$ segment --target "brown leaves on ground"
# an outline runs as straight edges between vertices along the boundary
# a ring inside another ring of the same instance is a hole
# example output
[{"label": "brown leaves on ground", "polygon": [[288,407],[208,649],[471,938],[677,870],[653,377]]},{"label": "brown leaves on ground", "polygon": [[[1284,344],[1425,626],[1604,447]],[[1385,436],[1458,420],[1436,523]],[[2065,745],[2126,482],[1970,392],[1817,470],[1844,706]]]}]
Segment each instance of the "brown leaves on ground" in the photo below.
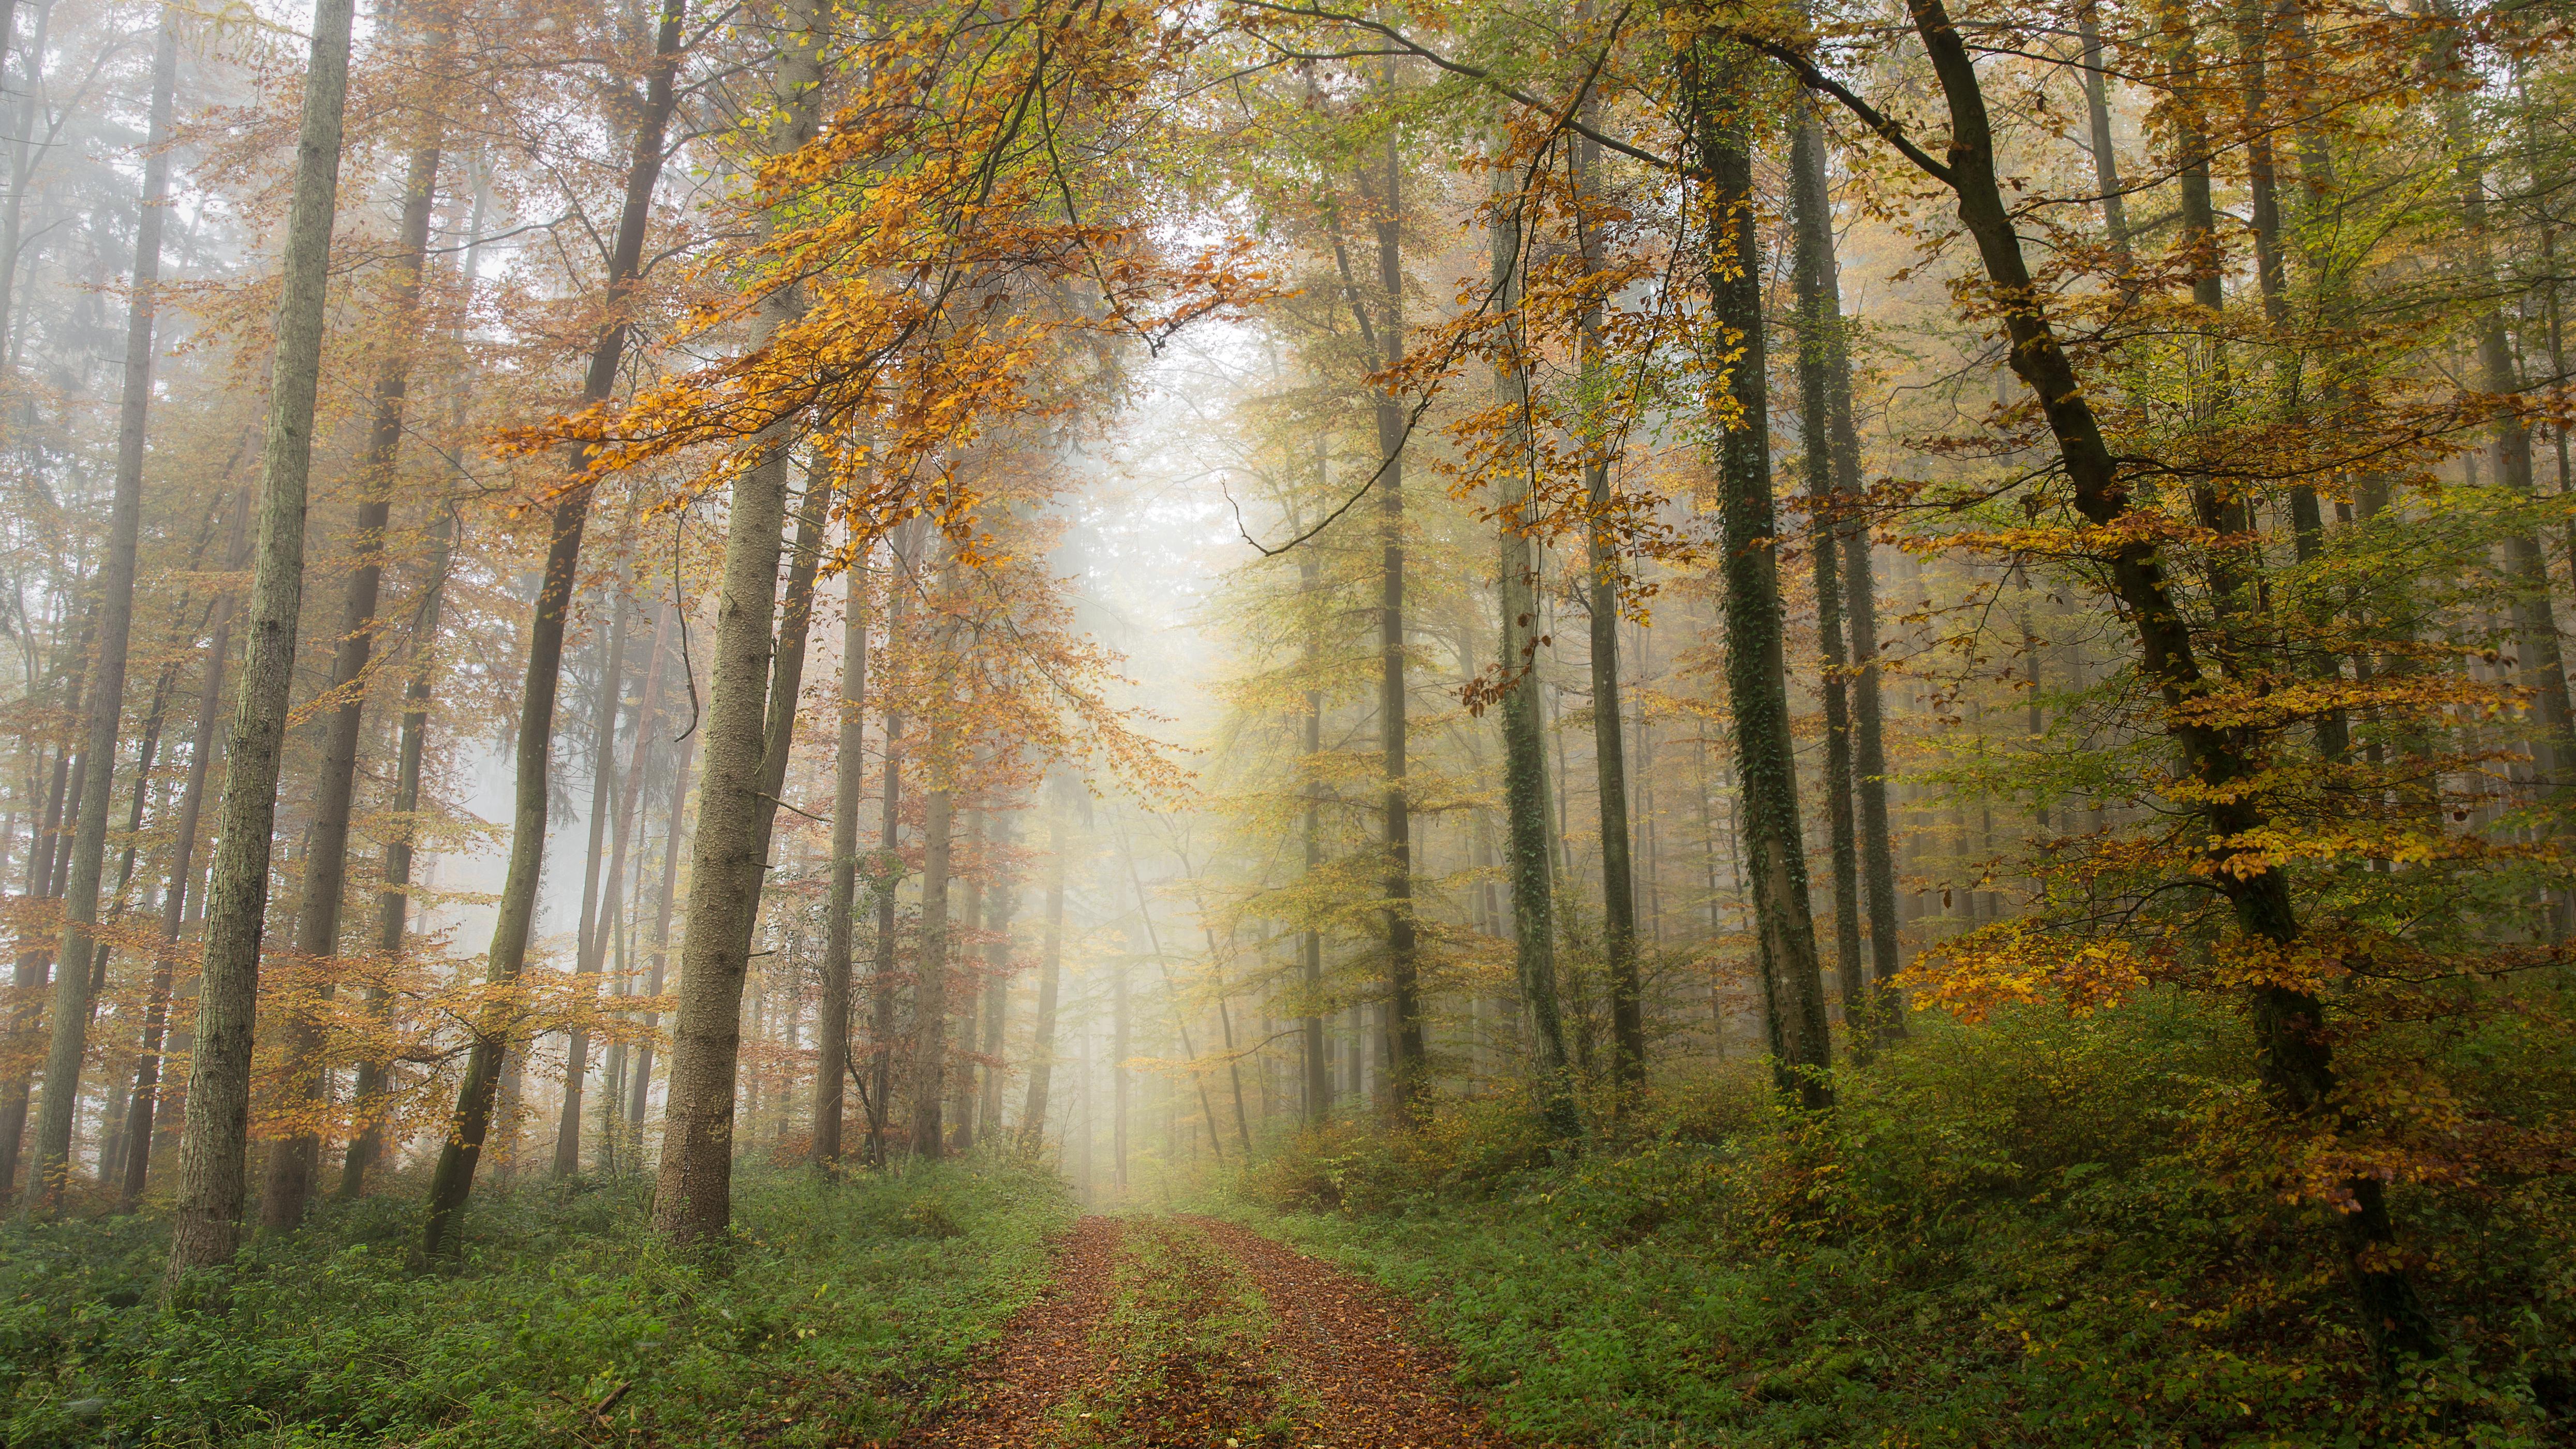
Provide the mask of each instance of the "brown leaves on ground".
[{"label": "brown leaves on ground", "polygon": [[1150,1220],[1131,1226],[1096,1217],[1083,1219],[1064,1245],[1054,1283],[1009,1325],[1000,1344],[968,1375],[956,1400],[899,1441],[910,1449],[996,1449],[1000,1446],[1059,1446],[1063,1449],[1253,1449],[1257,1446],[1344,1449],[1501,1449],[1508,1441],[1455,1396],[1446,1356],[1416,1340],[1403,1302],[1351,1276],[1237,1226],[1200,1218]]}]

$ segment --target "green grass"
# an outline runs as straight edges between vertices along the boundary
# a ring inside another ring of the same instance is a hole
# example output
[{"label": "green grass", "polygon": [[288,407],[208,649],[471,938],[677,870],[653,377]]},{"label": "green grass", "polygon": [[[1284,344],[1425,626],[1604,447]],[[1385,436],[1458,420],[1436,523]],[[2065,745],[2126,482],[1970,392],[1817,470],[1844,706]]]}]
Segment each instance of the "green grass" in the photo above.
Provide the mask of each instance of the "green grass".
[{"label": "green grass", "polygon": [[323,1215],[302,1234],[252,1245],[219,1312],[150,1306],[166,1233],[157,1221],[127,1219],[5,1230],[0,1250],[0,1441],[15,1445],[561,1445],[577,1443],[798,1446],[853,1443],[886,1435],[1045,1281],[1048,1237],[1071,1221],[1072,1205],[1051,1173],[981,1159],[826,1188],[802,1173],[746,1172],[736,1185],[736,1249],[720,1271],[665,1255],[645,1225],[648,1184],[628,1181],[486,1195],[469,1214],[463,1262],[451,1272],[416,1274],[403,1261],[417,1229],[417,1194],[398,1190]]},{"label": "green grass", "polygon": [[[2226,1018],[2165,1000],[2086,1020],[2033,1012],[1974,1031],[1930,1022],[1896,1060],[1846,1082],[1841,1110],[1824,1125],[1791,1120],[1750,1072],[1673,1085],[1615,1141],[1597,1141],[1579,1160],[1551,1153],[1519,1102],[1458,1103],[1416,1137],[1349,1122],[1315,1134],[1236,1182],[1222,1211],[1414,1298],[1459,1353],[1464,1384],[1510,1428],[1546,1442],[1620,1449],[1678,1445],[2534,1445],[2576,1442],[2565,1393],[2576,1366],[2576,1187],[2564,1163],[2449,1190],[2401,1190],[2395,1204],[2457,1356],[2391,1383],[2376,1372],[2337,1273],[2323,1218],[2226,1171],[2212,1103],[2246,1075],[2241,1035]],[[2509,1075],[2536,1120],[2565,1120],[2568,1042],[2521,1042]]]}]

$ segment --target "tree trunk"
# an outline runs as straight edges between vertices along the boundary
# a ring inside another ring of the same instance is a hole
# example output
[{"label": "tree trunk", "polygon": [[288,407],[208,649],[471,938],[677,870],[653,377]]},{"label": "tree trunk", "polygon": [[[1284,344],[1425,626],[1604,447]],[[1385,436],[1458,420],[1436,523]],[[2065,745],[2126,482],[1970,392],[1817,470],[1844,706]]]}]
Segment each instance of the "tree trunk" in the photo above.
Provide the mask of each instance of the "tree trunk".
[{"label": "tree trunk", "polygon": [[[512,843],[486,975],[493,985],[514,984],[522,972],[533,924],[546,832],[553,721],[563,641],[593,486],[582,478],[590,459],[586,449],[575,463],[575,481],[550,512],[550,543],[532,625],[517,737]],[[604,402],[614,390],[629,330],[623,311],[639,274],[651,204],[666,157],[665,138],[676,95],[676,78],[687,0],[664,0],[633,146],[603,300],[608,318],[591,352],[582,400],[588,406]],[[475,1039],[445,1143],[432,1176],[423,1242],[429,1257],[449,1251],[456,1220],[469,1196],[507,1056],[510,1015],[504,1002],[475,1023]]]},{"label": "tree trunk", "polygon": [[[1002,1130],[1001,1096],[1006,1072],[1002,1064],[1011,969],[1011,931],[1019,889],[1007,860],[997,859],[993,882],[987,889],[985,927],[988,933],[983,1001],[982,1053],[989,1061],[983,1067],[976,1136],[984,1142],[999,1142]],[[995,821],[999,858],[1016,843],[1014,816],[1005,813]]]},{"label": "tree trunk", "polygon": [[[208,778],[220,740],[218,729],[225,673],[237,603],[231,592],[218,596],[210,622],[211,638],[206,657],[206,673],[192,735],[189,766],[175,822],[168,885],[163,903],[160,946],[156,954],[135,1088],[128,1105],[127,1150],[119,1201],[120,1211],[131,1212],[146,1186],[155,1124],[177,944],[186,921],[185,910],[196,874],[195,861]],[[245,498],[232,510],[231,539],[226,552],[227,572],[237,571],[244,562],[249,499]]]},{"label": "tree trunk", "polygon": [[[457,525],[454,515],[443,511],[434,525],[431,564],[414,617],[410,646],[411,676],[406,686],[398,739],[396,784],[391,803],[391,827],[385,850],[382,887],[378,895],[378,945],[389,973],[397,968],[405,945],[414,838],[417,833],[428,713],[435,684],[437,636]],[[337,1198],[345,1203],[362,1195],[366,1173],[383,1150],[384,1128],[380,1098],[388,1084],[387,1064],[372,1058],[359,1064],[352,1099],[358,1129],[344,1158]],[[391,990],[382,982],[367,989],[366,1000],[370,1017],[381,1022],[390,1010]]]},{"label": "tree trunk", "polygon": [[1839,513],[1829,394],[1842,357],[1839,304],[1827,294],[1832,265],[1832,224],[1826,184],[1824,132],[1807,101],[1792,138],[1791,165],[1795,231],[1793,275],[1802,458],[1817,599],[1825,728],[1825,786],[1835,919],[1836,957],[1849,1044],[1856,1060],[1865,1059],[1873,1043],[1873,993],[1861,943],[1861,889],[1853,781],[1852,734],[1847,687],[1849,675],[1839,557],[1844,534]]},{"label": "tree trunk", "polygon": [[1065,820],[1065,796],[1070,792],[1059,784],[1049,810],[1049,856],[1044,929],[1041,941],[1037,1009],[1030,1056],[1030,1071],[1020,1133],[1023,1150],[1035,1154],[1043,1144],[1052,1080],[1054,1045],[1058,1026],[1065,896],[1065,865],[1069,848]]},{"label": "tree trunk", "polygon": [[[612,872],[605,900],[601,888],[609,826],[621,794],[615,760],[616,725],[628,651],[631,594],[622,585],[617,591],[602,652],[599,682],[592,709],[594,771],[575,964],[576,989],[585,992],[590,1003],[597,1003],[597,978],[604,965],[611,921],[617,908]],[[550,1176],[559,1182],[579,1171],[581,1117],[589,1068],[587,1027],[578,1021],[570,1029]]]},{"label": "tree trunk", "polygon": [[1735,719],[1740,789],[1778,1084],[1812,1111],[1831,1106],[1831,1054],[1809,897],[1786,682],[1783,613],[1776,555],[1778,532],[1770,467],[1762,276],[1752,193],[1750,119],[1743,110],[1738,63],[1707,39],[1681,57],[1690,149],[1707,176],[1708,278],[1714,318],[1741,335],[1739,356],[1726,381],[1734,409],[1719,449],[1724,545],[1723,579],[1728,693]]},{"label": "tree trunk", "polygon": [[832,858],[824,908],[826,935],[821,971],[822,989],[811,1157],[816,1168],[836,1169],[843,1154],[843,1124],[847,1085],[855,923],[859,812],[864,783],[864,691],[868,644],[865,551],[845,571],[843,670],[835,767],[835,800],[832,818]]},{"label": "tree trunk", "polygon": [[[1406,1120],[1418,1120],[1427,1109],[1428,1081],[1418,983],[1417,930],[1413,912],[1410,804],[1407,792],[1408,694],[1405,677],[1405,576],[1403,456],[1409,422],[1401,397],[1391,389],[1377,396],[1374,412],[1381,462],[1378,480],[1382,532],[1380,718],[1385,786],[1383,793],[1388,980],[1394,1019],[1394,1102]],[[1386,140],[1384,192],[1374,227],[1378,249],[1378,280],[1384,307],[1378,337],[1385,369],[1400,367],[1404,359],[1401,238],[1401,169],[1393,131]]]},{"label": "tree trunk", "polygon": [[[670,926],[674,911],[687,816],[686,807],[696,746],[695,732],[679,741],[679,752],[674,761],[670,795],[666,809],[665,855],[657,898],[645,995],[656,999],[664,993],[669,953]],[[654,1061],[654,1037],[661,1027],[659,1010],[643,1014],[648,1037],[638,1051],[629,1088],[628,1119],[634,1125],[639,1152],[644,1121],[647,1114]]]},{"label": "tree trunk", "polygon": [[[1333,1099],[1333,1081],[1324,1018],[1327,1002],[1323,977],[1321,932],[1311,924],[1300,934],[1300,970],[1305,1009],[1300,1028],[1304,1047],[1306,1118],[1311,1123],[1320,1123],[1330,1115]],[[1302,826],[1303,870],[1311,883],[1321,865],[1320,808],[1322,786],[1310,778],[1305,787]],[[1321,691],[1310,687],[1305,693],[1303,773],[1311,774],[1321,753],[1323,698]],[[1311,605],[1320,588],[1320,567],[1310,550],[1300,561],[1301,596]],[[1309,626],[1303,663],[1310,677],[1318,667],[1315,631]]]},{"label": "tree trunk", "polygon": [[928,793],[925,826],[921,915],[916,949],[915,1052],[912,1074],[913,1116],[911,1147],[915,1155],[935,1159],[944,1154],[943,1115],[946,1056],[947,967],[954,795],[942,773],[954,750],[946,721],[954,712],[944,708],[933,719],[926,761]]},{"label": "tree trunk", "polygon": [[[385,543],[407,399],[411,349],[398,340],[391,345],[375,384],[373,413],[350,546],[357,561],[349,579],[329,690],[336,704],[326,723],[294,941],[301,972],[319,973],[318,998],[327,1003],[336,985],[338,944],[346,882],[349,830],[367,676],[373,652]],[[399,223],[399,251],[392,263],[387,290],[397,338],[408,338],[422,289],[440,153],[436,141],[416,147],[409,159]],[[271,1147],[260,1215],[264,1229],[285,1230],[301,1225],[318,1171],[322,1137],[307,1130]],[[316,1063],[325,1024],[316,1011],[296,1011],[286,1021],[289,1090],[314,1110],[326,1084]]]},{"label": "tree trunk", "polygon": [[[178,46],[175,16],[164,10],[156,43],[119,416],[117,464],[104,559],[101,565],[98,641],[85,754],[97,762],[82,784],[68,884],[35,1165],[25,1202],[30,1214],[56,1210],[68,1171],[89,1022],[96,1001],[91,953],[104,950],[95,942],[116,743],[119,739],[129,653],[155,338],[157,292],[170,169],[166,146],[172,123]],[[337,152],[336,99],[331,142]],[[328,247],[328,221],[323,222],[322,245]]]},{"label": "tree trunk", "polygon": [[243,675],[227,750],[179,1169],[178,1197],[164,1295],[193,1272],[228,1263],[234,1254],[244,1198],[254,1019],[278,777],[292,681],[302,582],[307,481],[321,354],[351,37],[352,0],[316,0],[276,332],[277,342],[262,462],[262,489]]},{"label": "tree trunk", "polygon": [[[796,709],[821,512],[830,485],[821,475],[809,482],[783,619],[778,610],[778,558],[785,519],[791,434],[781,425],[755,442],[762,455],[738,476],[732,490],[707,724],[707,752],[691,866],[688,927],[681,948],[681,978],[654,1215],[656,1229],[683,1248],[713,1245],[729,1233],[734,1104],[739,1061],[741,998]],[[812,137],[819,119],[825,16],[817,0],[799,0],[782,35],[772,83],[779,106],[767,143],[771,156],[790,155]],[[800,294],[792,285],[763,297],[752,337],[756,350],[797,314]],[[772,626],[782,629],[774,655]]]},{"label": "tree trunk", "polygon": [[[1540,1103],[1552,1130],[1565,1137],[1580,1130],[1571,1088],[1555,965],[1548,785],[1538,677],[1538,556],[1526,531],[1533,523],[1525,514],[1532,498],[1527,369],[1520,351],[1524,337],[1516,320],[1509,363],[1495,370],[1496,401],[1513,410],[1508,452],[1513,465],[1499,492],[1497,590],[1500,619],[1500,717],[1516,976],[1520,995],[1535,1028]],[[1523,227],[1518,206],[1498,213],[1491,248],[1496,307],[1517,320],[1522,292]],[[1320,695],[1309,694],[1308,752],[1320,751]],[[1312,866],[1313,805],[1309,804],[1309,853]],[[1309,1040],[1320,1049],[1320,1023]],[[1321,1073],[1329,1103],[1329,1070]]]},{"label": "tree trunk", "polygon": [[[1636,893],[1618,646],[1620,560],[1611,532],[1610,462],[1596,420],[1587,419],[1583,466],[1588,509],[1586,535],[1587,601],[1604,913],[1603,947],[1612,1013],[1612,1079],[1620,1101],[1644,1083],[1645,1069],[1642,993],[1637,957]],[[1597,383],[1601,368],[1600,307],[1590,302],[1579,319],[1580,372]],[[1577,206],[1595,204],[1589,179],[1598,169],[1597,144],[1577,141]],[[1579,244],[1586,274],[1598,269],[1597,237],[1588,217],[1577,214]]]}]

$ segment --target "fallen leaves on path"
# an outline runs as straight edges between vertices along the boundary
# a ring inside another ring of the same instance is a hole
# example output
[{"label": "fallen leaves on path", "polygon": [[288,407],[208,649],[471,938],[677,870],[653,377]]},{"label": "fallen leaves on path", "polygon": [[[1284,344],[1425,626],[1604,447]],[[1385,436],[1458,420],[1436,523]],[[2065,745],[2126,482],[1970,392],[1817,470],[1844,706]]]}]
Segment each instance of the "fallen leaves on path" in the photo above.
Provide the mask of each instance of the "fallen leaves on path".
[{"label": "fallen leaves on path", "polygon": [[1207,1219],[1192,1220],[1243,1264],[1278,1320],[1277,1344],[1317,1410],[1295,1439],[1300,1449],[1502,1449],[1508,1442],[1456,1396],[1447,1356],[1413,1340],[1402,1300],[1333,1267],[1234,1225]]},{"label": "fallen leaves on path", "polygon": [[[1231,1223],[1197,1218],[1147,1220],[1129,1227],[1097,1216],[1081,1220],[1059,1255],[1055,1280],[1006,1327],[998,1347],[968,1373],[951,1403],[898,1441],[909,1449],[1282,1449],[1504,1449],[1508,1442],[1456,1396],[1446,1355],[1415,1340],[1403,1300]],[[1268,1312],[1243,1318],[1247,1281]]]},{"label": "fallen leaves on path", "polygon": [[951,1406],[897,1442],[922,1449],[1021,1449],[1048,1441],[1050,1412],[1078,1390],[1105,1383],[1114,1366],[1093,1344],[1094,1332],[1108,1311],[1123,1231],[1116,1219],[1085,1217],[1077,1225],[1060,1254],[1055,1277],[1038,1298],[1006,1324],[999,1347],[968,1372]]}]

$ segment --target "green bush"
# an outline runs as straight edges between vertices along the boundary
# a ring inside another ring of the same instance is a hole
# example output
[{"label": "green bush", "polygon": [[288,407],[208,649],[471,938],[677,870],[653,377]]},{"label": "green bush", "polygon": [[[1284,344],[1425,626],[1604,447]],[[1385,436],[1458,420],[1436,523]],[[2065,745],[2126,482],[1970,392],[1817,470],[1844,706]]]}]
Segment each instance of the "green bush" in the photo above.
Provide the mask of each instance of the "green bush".
[{"label": "green bush", "polygon": [[0,1439],[12,1445],[372,1444],[506,1446],[598,1442],[831,1445],[888,1433],[919,1384],[969,1352],[1044,1281],[1047,1237],[1070,1220],[1071,1206],[1054,1177],[1016,1164],[979,1160],[829,1186],[796,1172],[747,1173],[737,1184],[735,1248],[718,1266],[670,1257],[646,1227],[647,1185],[630,1181],[486,1195],[469,1216],[461,1263],[432,1274],[405,1265],[418,1225],[418,1194],[398,1190],[324,1213],[304,1233],[253,1243],[214,1308],[157,1309],[152,1299],[166,1236],[161,1223],[131,1218],[8,1229],[0,1242]]},{"label": "green bush", "polygon": [[[1418,1139],[1348,1122],[1317,1133],[1237,1181],[1232,1205],[1270,1230],[1369,1273],[1422,1302],[1506,1424],[1545,1441],[1573,1445],[2297,1444],[2436,1443],[2489,1446],[2576,1442],[2576,1180],[2564,1159],[2510,1164],[2484,1181],[2401,1186],[2393,1201],[2456,1354],[2393,1382],[2380,1378],[2343,1287],[2322,1211],[2285,1203],[2261,1177],[2217,1166],[2242,1148],[2223,1129],[2253,1070],[2243,1027],[2229,1016],[2161,994],[2087,1018],[2033,1008],[1973,1028],[1917,1016],[1914,1037],[1867,1071],[1843,1073],[1839,1110],[1818,1120],[1783,1110],[1752,1067],[1670,1083],[1572,1159],[1529,1150],[1537,1123],[1524,1102],[1448,1105]],[[2492,1084],[2527,1121],[2569,1114],[2565,1034],[2488,1032],[2472,1043]]]}]

